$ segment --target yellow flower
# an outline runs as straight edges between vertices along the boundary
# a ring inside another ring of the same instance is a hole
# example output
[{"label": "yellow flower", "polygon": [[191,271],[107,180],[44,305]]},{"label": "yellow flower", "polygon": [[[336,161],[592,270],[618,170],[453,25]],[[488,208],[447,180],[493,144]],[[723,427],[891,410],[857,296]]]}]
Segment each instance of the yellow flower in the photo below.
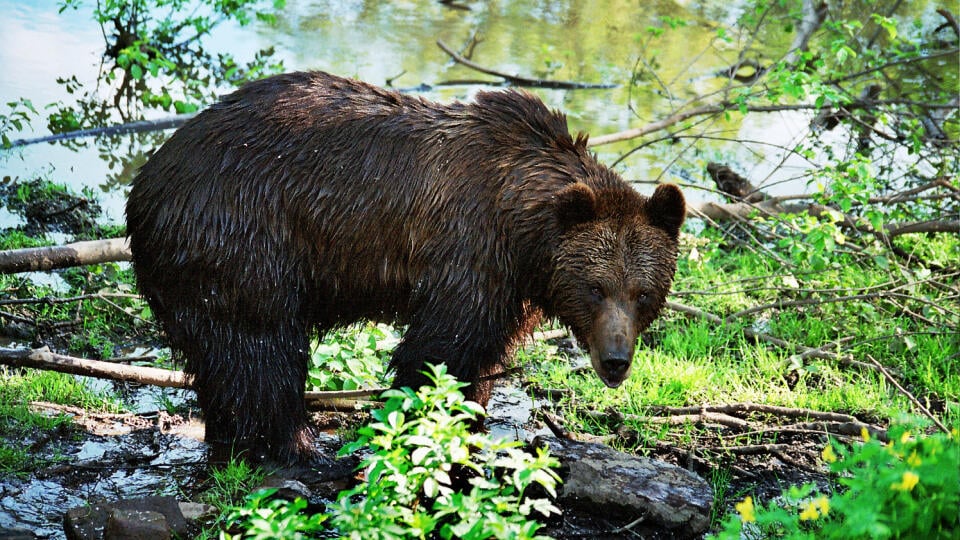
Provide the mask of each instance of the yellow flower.
[{"label": "yellow flower", "polygon": [[804,506],[804,508],[799,517],[801,521],[810,520],[815,520],[820,516],[817,509],[813,502],[807,502]]},{"label": "yellow flower", "polygon": [[919,481],[919,476],[915,473],[911,471],[905,471],[902,476],[902,480],[891,484],[891,489],[901,491],[911,491],[916,486]]},{"label": "yellow flower", "polygon": [[864,443],[865,442],[869,442],[870,440],[870,435],[869,431],[866,426],[862,426],[861,429],[861,437]]},{"label": "yellow flower", "polygon": [[824,461],[828,463],[832,463],[836,461],[837,457],[833,450],[832,445],[828,444],[822,451],[821,456]]},{"label": "yellow flower", "polygon": [[904,431],[900,437],[900,443],[905,443],[909,441],[910,439],[910,432],[908,431]]},{"label": "yellow flower", "polygon": [[822,495],[813,501],[814,506],[816,506],[819,511],[821,515],[826,516],[829,512],[830,507],[829,498]]},{"label": "yellow flower", "polygon": [[825,496],[821,496],[804,504],[804,508],[799,516],[801,521],[811,520],[815,520],[822,516],[826,516],[829,511],[829,499]]},{"label": "yellow flower", "polygon": [[735,508],[740,515],[741,519],[744,523],[755,521],[754,505],[751,496],[746,496],[742,502],[735,504]]},{"label": "yellow flower", "polygon": [[915,468],[920,466],[922,463],[922,461],[917,455],[916,449],[911,454],[906,461],[908,465]]}]

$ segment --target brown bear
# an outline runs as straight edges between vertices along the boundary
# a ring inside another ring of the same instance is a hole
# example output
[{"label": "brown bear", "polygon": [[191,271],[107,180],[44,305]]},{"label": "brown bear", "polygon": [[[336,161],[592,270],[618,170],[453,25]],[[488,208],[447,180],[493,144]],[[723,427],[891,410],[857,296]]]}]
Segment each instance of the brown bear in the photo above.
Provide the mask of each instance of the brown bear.
[{"label": "brown bear", "polygon": [[549,110],[534,94],[513,90],[478,93],[472,103],[439,104],[321,72],[278,75],[246,85],[183,125],[148,161],[133,183],[125,213],[138,285],[192,379],[206,423],[206,440],[281,463],[315,458],[304,398],[310,335],[362,320],[390,321],[406,326],[405,336],[392,355],[396,386],[420,386],[425,363],[445,363],[450,373],[469,385],[465,393],[483,405],[511,350],[542,315],[559,318],[589,352],[594,370],[609,387],[617,387],[628,376],[637,338],[662,309],[675,272],[678,236],[685,213],[684,197],[674,185],[659,185],[650,197],[642,196],[587,151],[586,136],[570,137],[564,115]]}]

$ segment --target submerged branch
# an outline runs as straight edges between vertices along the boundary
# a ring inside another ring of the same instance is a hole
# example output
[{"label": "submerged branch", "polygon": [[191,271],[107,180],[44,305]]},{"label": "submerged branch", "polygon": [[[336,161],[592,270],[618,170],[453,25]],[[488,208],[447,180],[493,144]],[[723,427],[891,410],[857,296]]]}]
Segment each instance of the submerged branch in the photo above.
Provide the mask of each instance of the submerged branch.
[{"label": "submerged branch", "polygon": [[455,52],[447,45],[438,39],[435,43],[457,63],[476,71],[504,79],[507,83],[518,86],[523,86],[556,89],[607,89],[614,88],[618,85],[606,84],[598,84],[542,79],[535,79],[512,75],[486,68],[467,59]]},{"label": "submerged branch", "polygon": [[56,142],[78,138],[119,135],[155,131],[178,128],[195,116],[196,113],[186,113],[170,117],[154,120],[144,120],[109,126],[78,130],[29,139],[19,139],[11,142],[11,148],[47,142]]}]

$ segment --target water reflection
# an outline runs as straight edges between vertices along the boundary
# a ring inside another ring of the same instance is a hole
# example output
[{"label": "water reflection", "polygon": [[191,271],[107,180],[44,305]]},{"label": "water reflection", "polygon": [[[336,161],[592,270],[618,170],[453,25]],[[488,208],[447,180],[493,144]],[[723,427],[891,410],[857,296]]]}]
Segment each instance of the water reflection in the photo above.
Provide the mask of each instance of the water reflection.
[{"label": "water reflection", "polygon": [[[243,28],[235,24],[222,25],[204,42],[207,50],[229,52],[240,60],[250,60],[258,49],[273,46],[287,69],[321,69],[383,85],[390,82],[396,87],[434,86],[425,97],[445,101],[469,98],[478,86],[435,86],[447,80],[486,78],[455,63],[434,43],[439,39],[458,49],[476,37],[472,60],[500,71],[528,76],[621,85],[613,90],[536,90],[550,105],[568,111],[572,130],[601,135],[651,120],[670,110],[671,104],[645,83],[629,91],[628,85],[644,31],[663,15],[702,18],[703,9],[688,10],[668,2],[643,5],[617,0],[554,2],[535,1],[469,2],[469,10],[449,8],[436,1],[376,2],[315,1],[289,3],[274,26],[258,24]],[[91,8],[59,14],[56,0],[28,3],[0,0],[2,47],[0,64],[9,76],[0,80],[0,101],[5,102],[28,96],[37,105],[61,101],[69,104],[71,97],[55,79],[75,76],[85,89],[95,88],[105,41],[91,15]],[[45,144],[1,153],[3,174],[23,178],[45,174],[72,187],[97,186],[104,195],[105,221],[123,222],[124,187],[149,150],[167,135],[122,136],[76,148]],[[666,78],[688,77],[690,93],[702,91],[720,85],[703,76],[715,69],[720,56],[709,48],[710,36],[695,24],[661,44],[660,66],[667,66]],[[663,156],[656,151],[637,153],[619,167],[629,179],[661,176]],[[600,148],[601,157],[611,162],[623,146]],[[43,134],[45,121],[38,119],[24,136]],[[694,59],[689,51],[704,49],[708,52]],[[723,10],[714,7],[709,16],[719,16]],[[167,114],[147,111],[151,118]],[[724,8],[736,12],[736,3]],[[670,65],[687,73],[672,72]]]}]

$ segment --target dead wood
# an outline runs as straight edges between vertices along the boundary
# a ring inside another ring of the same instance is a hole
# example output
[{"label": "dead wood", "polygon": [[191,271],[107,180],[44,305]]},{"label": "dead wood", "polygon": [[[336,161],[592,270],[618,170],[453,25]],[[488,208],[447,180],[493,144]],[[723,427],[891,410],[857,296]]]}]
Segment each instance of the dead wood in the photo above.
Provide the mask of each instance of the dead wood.
[{"label": "dead wood", "polygon": [[142,366],[132,366],[104,361],[80,358],[58,354],[44,347],[37,349],[20,349],[0,348],[0,363],[16,367],[23,367],[49,370],[72,374],[147,384],[164,387],[185,388],[189,385],[188,379],[183,372]]},{"label": "dead wood", "polygon": [[808,42],[815,31],[820,28],[825,20],[828,13],[828,6],[826,2],[816,2],[813,0],[803,0],[802,4],[803,12],[803,17],[797,33],[784,60],[787,64],[795,64],[799,58],[800,53],[806,51],[808,47]]},{"label": "dead wood", "polygon": [[703,412],[730,414],[746,414],[757,413],[796,418],[804,418],[828,421],[847,422],[856,422],[856,418],[850,415],[832,412],[826,412],[803,408],[796,408],[761,404],[749,402],[727,404],[691,406],[687,407],[661,407],[653,409],[653,413],[659,415],[674,415],[699,414]]},{"label": "dead wood", "polygon": [[[20,349],[0,348],[0,365],[47,370],[92,377],[174,388],[190,388],[189,378],[184,372],[144,366],[133,366],[106,361],[80,358],[55,353],[44,347],[39,349]],[[357,405],[365,403],[362,398],[377,396],[386,388],[339,391],[305,392],[305,400],[319,409],[354,409]]]},{"label": "dead wood", "polygon": [[900,392],[925,416],[931,420],[943,433],[950,434],[950,430],[926,407],[911,393],[902,386],[890,373],[883,365],[871,356],[868,355],[868,359],[872,362],[888,381]]},{"label": "dead wood", "polygon": [[[781,348],[796,351],[792,358],[807,358],[812,357],[831,360],[844,365],[870,370],[877,369],[872,364],[852,359],[847,355],[842,355],[818,348],[813,348],[791,343],[766,333],[757,331],[745,326],[741,331],[746,337],[771,344]],[[717,325],[727,324],[723,318],[695,307],[668,301],[666,304],[668,308],[694,318],[700,318]]]},{"label": "dead wood", "polygon": [[720,191],[732,197],[737,201],[741,201],[751,203],[755,203],[770,198],[751,183],[744,177],[731,170],[728,166],[713,162],[707,163],[707,171],[714,180]]},{"label": "dead wood", "polygon": [[126,238],[114,238],[110,239],[75,242],[67,245],[35,248],[29,248],[0,251],[0,273],[6,274],[33,271],[44,271],[61,268],[108,262],[126,261],[130,259],[130,253],[129,244]]},{"label": "dead wood", "polygon": [[170,129],[177,128],[181,126],[197,114],[195,113],[187,113],[161,119],[137,121],[116,125],[71,131],[62,133],[29,139],[19,139],[11,142],[11,147],[16,147],[48,142],[56,142],[78,138],[104,136],[110,136]]},{"label": "dead wood", "polygon": [[[864,220],[844,213],[838,209],[814,202],[782,204],[785,200],[794,200],[795,197],[780,198],[767,196],[757,189],[745,178],[735,173],[722,164],[709,163],[706,170],[720,190],[732,200],[732,206],[724,205],[713,207],[709,203],[693,210],[704,213],[705,217],[717,221],[733,219],[747,219],[752,215],[758,213],[772,216],[780,214],[793,214],[805,212],[814,217],[830,214],[840,216],[838,223],[843,229],[873,236],[892,251],[896,256],[906,261],[917,261],[917,256],[893,244],[892,240],[897,236],[908,234],[941,233],[960,233],[960,220],[930,220],[901,223],[886,223],[878,230]],[[885,199],[899,202],[916,195],[917,190],[908,190],[909,194],[897,194]],[[924,191],[948,183],[937,180],[926,184],[917,189]],[[945,270],[938,265],[923,263],[935,272]],[[957,192],[950,188],[944,198],[957,198]]]},{"label": "dead wood", "polygon": [[508,74],[487,68],[473,62],[455,52],[447,45],[438,39],[435,43],[457,63],[478,72],[489,75],[499,77],[511,85],[555,89],[605,89],[616,88],[618,85],[606,84],[598,84],[542,79],[537,79]]}]

